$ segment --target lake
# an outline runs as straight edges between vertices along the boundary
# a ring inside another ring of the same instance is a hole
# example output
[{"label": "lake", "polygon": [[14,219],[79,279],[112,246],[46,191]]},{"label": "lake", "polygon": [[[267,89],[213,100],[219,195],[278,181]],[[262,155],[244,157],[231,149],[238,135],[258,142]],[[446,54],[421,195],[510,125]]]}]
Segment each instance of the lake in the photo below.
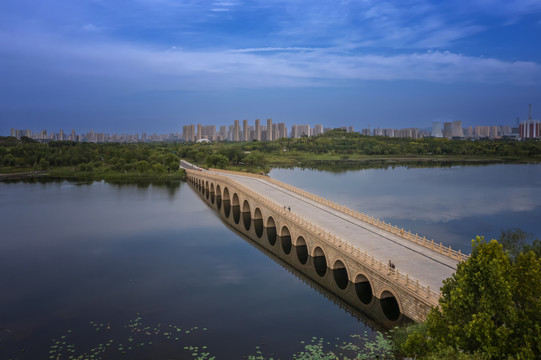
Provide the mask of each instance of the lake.
[{"label": "lake", "polygon": [[[350,335],[367,333],[369,337],[382,326],[373,322],[370,315],[360,314],[309,279],[311,274],[301,274],[274,254],[229,227],[190,185],[115,185],[99,182],[89,184],[60,181],[0,183],[0,225],[2,229],[0,244],[0,279],[3,285],[0,300],[0,354],[6,359],[67,358],[87,353],[103,358],[158,359],[180,359],[203,358],[206,351],[222,359],[239,358],[261,352],[266,356],[287,358],[299,351],[314,337],[334,341],[338,338],[348,340]],[[335,173],[297,169],[274,169],[270,176],[468,252],[471,240],[476,234],[496,238],[501,230],[517,227],[540,237],[541,197],[541,165],[488,165],[438,168],[409,168],[402,166]]]}]

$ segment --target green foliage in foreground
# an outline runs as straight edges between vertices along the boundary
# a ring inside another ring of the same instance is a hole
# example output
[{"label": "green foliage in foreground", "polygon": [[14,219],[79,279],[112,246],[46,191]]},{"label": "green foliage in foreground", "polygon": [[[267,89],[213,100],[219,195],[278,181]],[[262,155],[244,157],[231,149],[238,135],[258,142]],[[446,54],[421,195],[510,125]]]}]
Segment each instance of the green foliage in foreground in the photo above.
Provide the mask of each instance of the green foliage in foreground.
[{"label": "green foliage in foreground", "polygon": [[521,243],[523,233],[513,238],[513,232],[503,232],[502,237],[513,251],[507,250],[496,240],[486,241],[481,236],[472,241],[473,250],[470,258],[459,265],[455,274],[444,282],[440,307],[432,310],[429,314],[426,322],[408,330],[407,336],[397,341],[399,347],[406,355],[425,359],[440,358],[456,358],[460,357],[486,359],[541,359],[541,259],[537,252],[541,246],[538,242],[531,245],[524,245],[523,250],[511,256],[516,246]]}]

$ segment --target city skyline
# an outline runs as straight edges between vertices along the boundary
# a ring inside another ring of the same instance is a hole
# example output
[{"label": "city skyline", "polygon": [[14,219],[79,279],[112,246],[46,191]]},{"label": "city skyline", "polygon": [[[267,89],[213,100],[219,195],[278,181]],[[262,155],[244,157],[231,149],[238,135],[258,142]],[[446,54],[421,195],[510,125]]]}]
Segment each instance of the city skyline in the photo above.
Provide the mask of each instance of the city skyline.
[{"label": "city skyline", "polygon": [[200,123],[227,125],[229,119],[273,118],[290,125],[296,123],[327,123],[330,128],[349,124],[358,129],[379,125],[386,128],[422,127],[435,121],[444,122],[460,121],[478,125],[508,124],[516,118],[527,119],[526,104],[532,103],[535,109],[541,108],[541,49],[537,44],[541,26],[541,3],[523,0],[508,3],[484,0],[383,2],[372,1],[350,2],[276,1],[271,4],[259,0],[202,2],[148,1],[59,0],[46,7],[35,0],[0,3],[0,133],[9,133],[10,128],[57,128],[90,130],[89,124],[104,131],[120,133],[128,129],[139,132],[170,132],[179,124]]},{"label": "city skyline", "polygon": [[[10,135],[19,139],[24,136],[41,141],[45,141],[112,142],[149,142],[172,141],[196,142],[201,140],[242,142],[253,141],[266,141],[284,138],[298,138],[304,136],[315,136],[323,134],[333,129],[340,129],[350,132],[355,132],[368,136],[405,137],[413,138],[436,137],[473,139],[478,138],[499,138],[504,137],[520,139],[541,137],[540,129],[541,121],[530,119],[511,125],[487,125],[463,126],[462,121],[443,122],[433,122],[431,127],[420,128],[412,127],[398,128],[383,128],[379,126],[372,128],[364,128],[355,130],[354,126],[325,127],[321,124],[293,124],[289,131],[286,123],[281,122],[277,123],[270,118],[263,121],[255,119],[252,126],[247,119],[242,120],[242,126],[240,120],[234,120],[232,124],[223,126],[196,124],[182,125],[182,133],[175,131],[171,131],[164,134],[148,133],[129,133],[124,132],[120,134],[90,130],[86,133],[78,133],[73,129],[65,134],[62,128],[57,132],[51,132],[46,129],[36,132],[31,129],[21,129],[11,128]],[[267,125],[261,125],[262,121]],[[272,129],[269,134],[268,128]]]}]

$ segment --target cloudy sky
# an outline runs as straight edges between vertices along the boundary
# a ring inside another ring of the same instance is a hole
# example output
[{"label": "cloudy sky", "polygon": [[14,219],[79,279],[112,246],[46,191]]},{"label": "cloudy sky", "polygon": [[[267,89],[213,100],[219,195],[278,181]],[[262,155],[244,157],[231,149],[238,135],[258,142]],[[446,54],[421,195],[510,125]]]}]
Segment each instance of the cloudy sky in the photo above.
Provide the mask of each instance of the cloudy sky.
[{"label": "cloudy sky", "polygon": [[371,1],[268,0],[224,1],[177,0],[2,0],[0,4],[0,134],[7,135],[10,128],[57,131],[63,130],[118,132],[175,132],[190,123],[225,125],[237,119],[273,118],[275,122],[321,124],[328,127],[351,125],[357,130],[366,127],[430,127],[432,121],[462,120],[465,125],[513,124],[517,116],[524,120],[528,115],[528,104],[533,104],[534,116],[541,113],[541,0]]}]

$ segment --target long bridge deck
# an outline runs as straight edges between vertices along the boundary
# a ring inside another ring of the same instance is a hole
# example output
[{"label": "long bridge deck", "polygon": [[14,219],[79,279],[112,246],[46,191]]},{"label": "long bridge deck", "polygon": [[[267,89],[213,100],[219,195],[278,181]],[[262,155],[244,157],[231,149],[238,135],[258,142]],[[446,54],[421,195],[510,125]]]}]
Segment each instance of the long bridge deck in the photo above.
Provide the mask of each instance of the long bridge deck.
[{"label": "long bridge deck", "polygon": [[[229,206],[236,207],[235,223],[239,224],[239,211],[249,217],[242,221],[247,232],[250,228],[251,219],[263,221],[263,226],[274,229],[279,236],[286,236],[288,245],[282,249],[289,255],[289,246],[304,246],[312,257],[322,257],[327,266],[334,271],[344,269],[351,283],[368,285],[369,292],[380,300],[392,296],[398,300],[400,311],[414,320],[423,320],[430,308],[437,305],[443,280],[455,273],[458,262],[465,260],[467,256],[450,248],[391,225],[266,176],[212,169],[204,170],[183,161],[180,165],[187,170],[189,181],[214,201],[214,196],[224,202],[223,215],[229,218]],[[389,260],[395,265],[396,269],[388,267]]]},{"label": "long bridge deck", "polygon": [[263,179],[234,174],[225,174],[229,177],[256,192],[264,195],[278,204],[290,207],[292,212],[305,219],[332,233],[343,240],[363,250],[383,262],[390,260],[402,272],[407,273],[432,289],[436,291],[441,287],[443,280],[449,277],[455,272],[458,260],[437,252],[368,223],[334,208],[311,199]]}]

